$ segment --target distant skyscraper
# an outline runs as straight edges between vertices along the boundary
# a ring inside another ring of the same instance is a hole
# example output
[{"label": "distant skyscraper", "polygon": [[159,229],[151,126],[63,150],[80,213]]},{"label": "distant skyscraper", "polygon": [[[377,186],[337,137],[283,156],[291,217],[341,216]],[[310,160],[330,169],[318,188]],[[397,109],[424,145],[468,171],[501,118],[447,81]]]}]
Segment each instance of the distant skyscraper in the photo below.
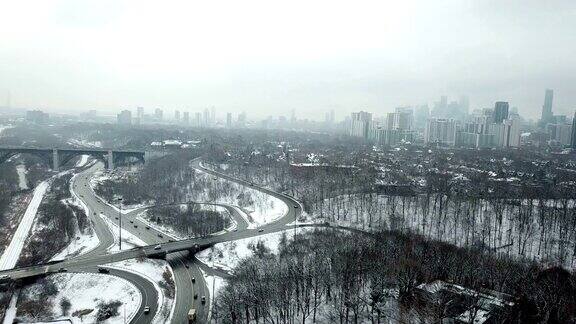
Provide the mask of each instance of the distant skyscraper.
[{"label": "distant skyscraper", "polygon": [[508,118],[509,112],[509,106],[508,102],[496,102],[493,114],[493,117],[494,123],[500,124],[501,123],[506,119]]},{"label": "distant skyscraper", "polygon": [[208,108],[205,108],[203,114],[203,126],[207,127],[210,123],[210,113]]},{"label": "distant skyscraper", "polygon": [[232,113],[227,113],[226,120],[226,126],[227,128],[231,128],[232,126]]},{"label": "distant skyscraper", "polygon": [[181,111],[177,110],[176,109],[174,117],[176,121],[180,121],[180,112]]},{"label": "distant skyscraper", "polygon": [[291,114],[291,121],[290,119],[291,124],[295,124],[296,122],[296,114],[295,109],[292,109]]},{"label": "distant skyscraper", "polygon": [[196,127],[200,127],[202,124],[202,114],[200,112],[196,112],[195,115],[195,121],[194,123]]},{"label": "distant skyscraper", "polygon": [[576,150],[576,113],[575,111],[574,116],[572,122],[571,140],[570,147],[574,150]]},{"label": "distant skyscraper", "polygon": [[161,121],[163,118],[163,110],[159,108],[156,108],[155,111],[154,115],[156,120],[159,121]]},{"label": "distant skyscraper", "polygon": [[462,113],[466,115],[468,114],[469,110],[469,100],[468,96],[461,96],[460,99],[459,105]]},{"label": "distant skyscraper", "polygon": [[544,104],[542,107],[541,121],[540,121],[542,125],[544,125],[552,120],[553,116],[552,110],[553,100],[553,90],[549,89],[546,89],[545,94]]},{"label": "distant skyscraper", "polygon": [[183,121],[185,124],[189,124],[190,120],[189,115],[190,117],[189,112],[183,112]]},{"label": "distant skyscraper", "polygon": [[216,123],[216,111],[215,107],[213,107],[211,108],[210,123],[211,125],[215,125]]},{"label": "distant skyscraper", "polygon": [[132,115],[130,111],[128,110],[122,110],[117,116],[117,123],[123,125],[130,125],[132,122]]},{"label": "distant skyscraper", "polygon": [[137,107],[137,118],[141,121],[143,120],[144,114],[144,108],[142,107]]}]

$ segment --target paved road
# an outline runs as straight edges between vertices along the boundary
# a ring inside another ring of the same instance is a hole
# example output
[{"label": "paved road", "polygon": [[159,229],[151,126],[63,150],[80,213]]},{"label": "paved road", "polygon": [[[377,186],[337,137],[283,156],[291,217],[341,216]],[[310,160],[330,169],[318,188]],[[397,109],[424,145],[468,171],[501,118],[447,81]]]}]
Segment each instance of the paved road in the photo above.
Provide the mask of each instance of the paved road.
[{"label": "paved road", "polygon": [[[138,237],[149,245],[111,254],[106,251],[113,242],[113,237],[104,221],[97,215],[101,214],[111,217],[116,222],[117,210],[104,202],[93,192],[89,184],[89,179],[98,166],[93,166],[75,177],[73,185],[73,190],[88,206],[95,230],[101,240],[99,246],[92,251],[81,256],[53,264],[46,264],[0,272],[0,276],[6,274],[15,279],[28,277],[56,271],[62,267],[74,270],[90,269],[98,265],[145,256],[152,257],[167,253],[166,259],[174,271],[176,287],[176,302],[173,319],[173,323],[186,323],[187,311],[192,307],[197,308],[199,321],[206,321],[209,302],[204,305],[200,303],[200,296],[208,296],[208,288],[200,270],[200,266],[210,275],[222,275],[220,270],[208,268],[195,259],[189,250],[193,252],[214,244],[262,235],[288,229],[286,225],[294,221],[300,215],[302,206],[293,198],[230,176],[204,168],[198,158],[191,163],[192,167],[212,175],[249,187],[280,199],[288,206],[288,211],[284,216],[272,222],[255,229],[247,229],[248,225],[235,207],[227,205],[222,205],[227,208],[238,225],[237,231],[222,234],[171,242],[166,235],[151,228],[146,229],[147,226],[136,217],[143,209],[122,213],[122,228]],[[118,275],[140,283],[137,287],[144,290],[146,296],[152,296],[157,292],[144,283],[145,279],[131,277],[118,271]],[[152,317],[152,311],[150,317],[138,318],[138,323],[145,323],[150,321]],[[149,305],[152,309],[153,305],[150,297]],[[194,294],[198,294],[198,299],[194,299]],[[141,310],[146,304],[142,303]]]}]

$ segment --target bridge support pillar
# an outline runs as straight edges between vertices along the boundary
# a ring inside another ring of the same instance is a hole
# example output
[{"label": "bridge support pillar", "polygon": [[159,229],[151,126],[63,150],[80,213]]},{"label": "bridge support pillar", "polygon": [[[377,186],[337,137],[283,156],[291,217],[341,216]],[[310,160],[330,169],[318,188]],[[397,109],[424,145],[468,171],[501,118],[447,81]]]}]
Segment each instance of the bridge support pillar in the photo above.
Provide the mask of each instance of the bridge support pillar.
[{"label": "bridge support pillar", "polygon": [[53,169],[54,171],[58,171],[59,167],[59,158],[58,151],[57,149],[53,149],[53,153],[52,151],[53,156],[52,160],[53,164]]},{"label": "bridge support pillar", "polygon": [[114,168],[114,162],[113,153],[112,151],[108,151],[107,162],[108,160],[108,170],[113,170]]}]

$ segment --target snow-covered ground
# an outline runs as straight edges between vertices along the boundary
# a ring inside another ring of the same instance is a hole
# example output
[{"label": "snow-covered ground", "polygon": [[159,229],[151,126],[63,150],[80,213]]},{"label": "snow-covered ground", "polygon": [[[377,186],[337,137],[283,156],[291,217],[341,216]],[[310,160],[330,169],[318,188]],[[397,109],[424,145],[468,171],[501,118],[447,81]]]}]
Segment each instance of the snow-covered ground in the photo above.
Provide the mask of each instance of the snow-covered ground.
[{"label": "snow-covered ground", "polygon": [[[576,231],[565,231],[569,226],[558,221],[563,217],[548,217],[540,220],[534,201],[489,201],[480,199],[471,203],[444,199],[442,203],[443,209],[440,215],[440,198],[435,196],[400,197],[372,194],[372,197],[360,197],[354,194],[327,199],[313,214],[312,221],[321,222],[327,221],[343,226],[366,230],[391,229],[418,233],[430,238],[444,241],[459,246],[479,246],[511,256],[534,260],[550,266],[560,264],[568,268],[576,269],[576,259],[571,252],[576,244]],[[544,201],[545,205],[558,210],[563,209],[559,201]],[[574,201],[567,201],[568,207],[574,206]]]},{"label": "snow-covered ground", "polygon": [[[76,238],[71,241],[67,247],[54,256],[51,260],[60,260],[86,253],[92,250],[98,246],[99,240],[96,234],[92,228],[84,232],[80,230],[76,223]],[[74,205],[82,209],[87,217],[89,218],[90,212],[87,206],[76,194],[73,189],[71,184],[70,189],[72,198],[66,201],[67,204]],[[73,183],[76,176],[75,174],[71,181]]]},{"label": "snow-covered ground", "polygon": [[271,222],[287,214],[288,208],[284,202],[277,198],[243,185],[214,176],[208,174],[202,171],[195,170],[196,180],[189,186],[187,200],[203,202],[215,202],[238,206],[247,212],[251,229]]},{"label": "snow-covered ground", "polygon": [[11,324],[13,323],[17,313],[17,306],[18,296],[19,294],[17,290],[16,292],[14,292],[10,300],[10,302],[7,309],[6,310],[3,321],[3,324]]},{"label": "snow-covered ground", "polygon": [[[211,247],[200,252],[195,255],[198,260],[213,268],[221,269],[228,272],[232,272],[242,259],[248,258],[254,254],[253,248],[261,241],[273,254],[278,253],[280,241],[284,234],[289,241],[294,235],[294,229],[262,235],[259,236],[221,243],[218,243]],[[311,229],[306,228],[297,228],[298,234]]]},{"label": "snow-covered ground", "polygon": [[10,125],[0,125],[0,137],[4,136],[3,135],[2,133],[6,130],[14,127]]},{"label": "snow-covered ground", "polygon": [[136,218],[140,221],[153,229],[162,233],[171,239],[180,240],[186,239],[186,238],[178,234],[173,228],[152,222],[151,222],[147,216],[147,211],[145,210],[139,214]]},{"label": "snow-covered ground", "polygon": [[141,260],[137,259],[131,259],[109,264],[106,267],[114,268],[134,273],[139,275],[151,282],[152,282],[158,293],[158,304],[159,308],[154,318],[153,323],[170,323],[173,315],[173,308],[175,305],[175,300],[172,298],[168,298],[160,287],[158,283],[164,280],[162,275],[166,268],[171,272],[173,271],[167,262],[163,260],[151,259],[145,259]]},{"label": "snow-covered ground", "polygon": [[102,145],[101,141],[90,141],[82,139],[83,140],[75,139],[69,139],[68,142],[70,144],[85,147],[96,148],[100,148],[103,146]]},{"label": "snow-covered ground", "polygon": [[[113,317],[107,320],[106,323],[124,323],[124,311],[126,315],[126,322],[130,321],[138,311],[142,298],[141,294],[135,286],[126,280],[112,275],[91,273],[68,273],[66,274],[54,274],[49,277],[56,286],[58,290],[57,296],[52,297],[52,313],[59,315],[61,314],[60,302],[63,298],[67,298],[71,302],[70,317],[73,323],[96,323],[96,316],[99,303],[105,303],[118,300],[123,303],[120,307],[118,316]],[[33,284],[23,289],[23,293],[33,296],[37,295],[40,288],[38,284]],[[94,309],[88,314],[84,315],[82,319],[71,315],[77,311]],[[56,319],[61,317],[57,315]]]},{"label": "snow-covered ground", "polygon": [[17,173],[18,177],[19,187],[21,190],[25,190],[29,188],[28,187],[26,176],[27,172],[26,168],[24,164],[19,164],[16,168]]},{"label": "snow-covered ground", "polygon": [[[124,229],[123,228],[121,233],[122,239],[122,250],[128,250],[136,247],[148,245],[145,242],[131,233]],[[115,253],[120,251],[119,246],[119,226],[107,217],[104,215],[100,214],[100,217],[104,220],[112,234],[114,238],[114,244],[108,248],[108,251]]]},{"label": "snow-covered ground", "polygon": [[211,302],[209,303],[208,318],[209,323],[212,315],[213,303],[215,299],[215,295],[223,288],[226,283],[226,280],[218,276],[208,275],[204,270],[200,269],[205,281],[208,288],[209,294],[207,297]]},{"label": "snow-covered ground", "polygon": [[19,258],[19,257],[34,221],[38,208],[49,186],[49,181],[45,180],[36,187],[32,198],[10,243],[0,258],[0,270],[12,269],[16,264]]},{"label": "snow-covered ground", "polygon": [[75,166],[76,167],[83,167],[88,162],[89,156],[90,155],[81,155],[81,157],[77,162]]}]

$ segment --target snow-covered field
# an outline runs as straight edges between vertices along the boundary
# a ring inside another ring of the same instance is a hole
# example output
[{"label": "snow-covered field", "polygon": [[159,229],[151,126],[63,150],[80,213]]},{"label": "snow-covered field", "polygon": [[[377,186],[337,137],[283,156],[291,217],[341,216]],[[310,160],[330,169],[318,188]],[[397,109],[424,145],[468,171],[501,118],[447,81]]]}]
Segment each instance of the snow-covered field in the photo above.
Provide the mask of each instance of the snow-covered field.
[{"label": "snow-covered field", "polygon": [[[248,258],[254,254],[254,247],[260,242],[274,254],[278,253],[280,241],[284,234],[289,241],[294,235],[294,230],[290,229],[282,232],[271,233],[249,238],[215,244],[215,245],[196,254],[196,258],[210,267],[220,269],[228,272],[232,272],[242,259]],[[298,228],[298,233],[309,230],[308,228]]]},{"label": "snow-covered field", "polygon": [[89,155],[81,155],[81,157],[77,162],[75,165],[75,167],[83,167],[89,160]]},{"label": "snow-covered field", "polygon": [[172,270],[167,262],[163,260],[151,259],[145,259],[141,260],[135,259],[131,259],[109,264],[105,266],[107,267],[119,269],[137,274],[145,278],[149,281],[153,283],[158,293],[158,302],[159,308],[157,313],[154,318],[153,323],[167,323],[171,322],[175,300],[172,298],[168,298],[163,292],[158,283],[164,280],[163,279],[162,275],[166,268],[172,273]]},{"label": "snow-covered field", "polygon": [[[73,323],[95,323],[98,306],[99,303],[105,303],[117,300],[123,303],[120,307],[118,316],[108,319],[105,323],[124,323],[123,315],[125,311],[127,323],[135,315],[141,303],[141,295],[137,288],[126,280],[112,275],[89,273],[68,273],[66,274],[54,274],[49,277],[56,286],[58,290],[57,296],[52,297],[52,312],[55,319],[60,318],[61,313],[60,302],[63,298],[67,298],[71,304],[70,312],[69,316]],[[23,289],[23,293],[33,296],[37,296],[40,288],[38,284],[33,284]],[[79,316],[73,316],[74,312],[84,310],[90,310],[94,310],[80,318]]]},{"label": "snow-covered field", "polygon": [[211,175],[201,171],[195,170],[196,179],[188,188],[188,195],[187,200],[203,202],[215,202],[238,206],[247,212],[250,223],[252,228],[271,222],[285,215],[288,210],[286,204],[279,199],[251,188]]},{"label": "snow-covered field", "polygon": [[[123,228],[121,233],[122,239],[122,250],[128,250],[136,247],[148,245],[145,242],[131,233],[124,229]],[[112,234],[114,238],[114,244],[108,248],[108,251],[115,253],[120,251],[119,241],[120,235],[119,230],[119,226],[107,217],[104,215],[100,214],[100,217],[104,220]]]},{"label": "snow-covered field", "polygon": [[213,306],[213,302],[215,298],[215,294],[219,292],[224,286],[226,282],[223,278],[216,276],[208,275],[204,270],[200,269],[205,281],[208,288],[209,294],[207,297],[211,302],[209,303],[210,307],[208,311],[208,321],[210,321],[212,313]]},{"label": "snow-covered field", "polygon": [[0,258],[0,270],[12,269],[16,264],[19,258],[25,242],[32,227],[40,203],[49,186],[49,181],[45,180],[36,187],[32,198],[10,243]]},{"label": "snow-covered field", "polygon": [[24,164],[19,164],[16,168],[17,173],[18,177],[19,188],[22,190],[24,190],[28,189],[28,186],[26,176],[27,172],[26,168]]},{"label": "snow-covered field", "polygon": [[82,139],[83,140],[75,139],[69,139],[68,142],[70,144],[83,147],[96,148],[100,148],[102,147],[102,143],[99,141],[90,141]]}]

